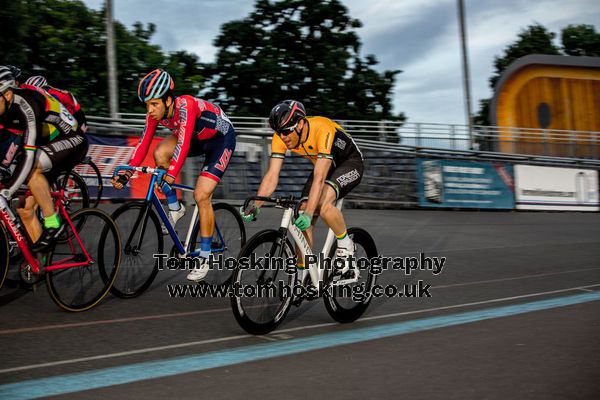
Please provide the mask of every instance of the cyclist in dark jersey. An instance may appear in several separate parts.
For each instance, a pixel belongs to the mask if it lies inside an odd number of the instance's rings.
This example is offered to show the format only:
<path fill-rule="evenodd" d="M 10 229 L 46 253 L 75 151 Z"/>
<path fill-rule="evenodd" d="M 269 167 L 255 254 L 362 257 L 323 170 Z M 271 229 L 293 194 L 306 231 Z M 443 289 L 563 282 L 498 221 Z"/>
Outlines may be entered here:
<path fill-rule="evenodd" d="M 69 91 L 57 88 L 49 85 L 44 77 L 40 75 L 29 77 L 20 87 L 33 89 L 34 87 L 41 88 L 54 97 L 62 104 L 77 121 L 81 130 L 85 133 L 87 130 L 87 119 L 80 105 L 73 94 Z"/>
<path fill-rule="evenodd" d="M 295 222 L 296 226 L 306 233 L 307 239 L 312 247 L 312 227 L 319 215 L 331 229 L 338 240 L 336 257 L 348 259 L 354 252 L 354 245 L 346 231 L 346 226 L 342 213 L 335 206 L 336 200 L 344 197 L 361 182 L 363 171 L 363 156 L 351 136 L 338 124 L 327 118 L 318 116 L 308 117 L 302 103 L 292 100 L 286 100 L 276 105 L 270 113 L 269 122 L 270 126 L 275 132 L 272 138 L 271 157 L 268 169 L 258 190 L 257 196 L 269 196 L 276 190 L 285 155 L 288 150 L 310 160 L 315 167 L 307 180 L 301 196 L 308 200 L 304 206 L 304 211 Z M 249 221 L 254 219 L 258 213 L 263 202 L 251 202 L 247 210 L 240 210 L 244 220 Z M 346 262 L 343 272 L 350 268 Z M 303 267 L 301 259 L 298 266 Z"/>
<path fill-rule="evenodd" d="M 169 214 L 174 226 L 178 219 L 182 217 L 185 211 L 184 206 L 178 202 L 175 191 L 168 186 L 173 183 L 181 170 L 187 156 L 205 154 L 205 161 L 195 187 L 194 197 L 198 206 L 201 232 L 200 266 L 189 273 L 187 279 L 195 281 L 199 281 L 205 277 L 209 269 L 208 259 L 210 252 L 214 227 L 214 213 L 211 202 L 213 193 L 226 170 L 236 145 L 236 139 L 234 127 L 224 112 L 217 106 L 204 100 L 187 95 L 173 96 L 174 82 L 165 70 L 155 69 L 139 81 L 138 94 L 141 101 L 146 103 L 147 109 L 146 124 L 139 142 L 129 163 L 132 166 L 140 166 L 147 154 L 153 137 L 159 125 L 172 130 L 173 134 L 160 142 L 156 147 L 153 155 L 157 166 L 168 171 L 160 185 L 167 198 L 170 210 Z M 131 176 L 130 172 L 112 180 L 113 185 L 119 190 Z"/>
<path fill-rule="evenodd" d="M 21 152 L 22 156 L 13 172 L 9 169 L 10 177 L 0 192 L 1 201 L 5 203 L 12 197 L 22 184 L 26 183 L 33 196 L 29 196 L 17 210 L 33 243 L 31 250 L 37 252 L 46 250 L 61 232 L 63 227 L 54 207 L 50 194 L 49 182 L 54 181 L 62 171 L 70 170 L 85 157 L 88 145 L 87 138 L 81 131 L 76 120 L 57 99 L 47 94 L 36 90 L 17 88 L 14 76 L 9 68 L 0 65 L 0 128 L 12 134 L 3 138 L 12 141 L 10 145 L 12 160 Z M 38 204 L 41 209 L 45 220 L 43 230 L 40 225 L 35 212 Z"/>

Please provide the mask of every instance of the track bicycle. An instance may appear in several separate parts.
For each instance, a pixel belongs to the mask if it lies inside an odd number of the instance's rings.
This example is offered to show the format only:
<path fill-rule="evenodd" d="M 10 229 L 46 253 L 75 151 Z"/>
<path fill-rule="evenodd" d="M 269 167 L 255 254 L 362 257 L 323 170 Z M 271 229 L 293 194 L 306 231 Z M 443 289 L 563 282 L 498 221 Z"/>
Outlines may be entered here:
<path fill-rule="evenodd" d="M 47 253 L 34 255 L 29 248 L 30 239 L 4 198 L 0 197 L 0 269 L 3 281 L 8 269 L 10 255 L 16 251 L 15 246 L 20 250 L 23 261 L 20 266 L 21 279 L 29 283 L 37 282 L 43 274 L 45 278 L 47 289 L 53 301 L 61 308 L 68 311 L 85 311 L 97 305 L 108 293 L 116 277 L 120 266 L 121 254 L 121 242 L 118 229 L 108 214 L 101 210 L 88 208 L 79 210 L 70 214 L 65 205 L 67 201 L 65 188 L 61 187 L 58 191 L 52 191 L 51 196 L 55 203 L 55 207 L 64 224 L 64 229 Z M 32 194 L 28 191 L 22 191 L 27 196 Z M 99 241 L 98 233 L 102 234 Z"/>
<path fill-rule="evenodd" d="M 193 205 L 194 209 L 185 239 L 181 240 L 171 223 L 155 191 L 155 183 L 160 182 L 166 171 L 162 169 L 147 167 L 118 166 L 113 173 L 116 177 L 120 171 L 132 171 L 151 175 L 145 200 L 126 203 L 117 209 L 112 215 L 121 232 L 123 240 L 123 267 L 112 290 L 113 294 L 122 298 L 132 298 L 141 295 L 153 282 L 159 269 L 159 259 L 154 257 L 155 254 L 164 254 L 163 226 L 174 243 L 169 256 L 188 259 L 199 256 L 200 236 L 200 228 L 197 205 Z M 213 207 L 215 215 L 215 227 L 212 240 L 211 251 L 213 255 L 221 255 L 225 258 L 237 256 L 239 249 L 245 244 L 245 230 L 242 219 L 233 207 L 225 203 L 215 203 Z M 217 285 L 228 284 L 233 271 L 221 268 L 210 272 L 202 282 Z M 194 188 L 178 184 L 172 184 L 171 188 L 194 193 Z"/>
<path fill-rule="evenodd" d="M 300 229 L 292 222 L 297 218 L 302 201 L 291 197 L 282 197 L 278 198 L 255 196 L 247 199 L 244 205 L 244 210 L 251 199 L 274 203 L 276 207 L 284 210 L 279 229 L 269 229 L 261 231 L 250 238 L 239 254 L 238 265 L 234 270 L 231 287 L 231 306 L 236 320 L 245 331 L 252 334 L 266 334 L 275 329 L 283 320 L 292 305 L 299 306 L 303 300 L 311 300 L 323 297 L 326 309 L 332 318 L 341 323 L 353 322 L 365 312 L 372 298 L 371 292 L 377 276 L 370 269 L 370 261 L 377 256 L 377 249 L 374 241 L 366 230 L 359 228 L 350 228 L 346 231 L 356 245 L 355 259 L 362 259 L 364 263 L 353 263 L 351 268 L 342 275 L 337 272 L 333 261 L 337 244 L 333 233 L 330 228 L 318 262 L 313 262 L 308 265 L 308 271 L 303 280 L 298 279 L 297 269 L 284 266 L 287 260 L 297 257 L 293 244 L 298 248 L 303 258 L 315 255 Z M 249 268 L 241 263 L 243 259 L 257 261 Z M 335 203 L 339 210 L 343 204 L 343 198 Z"/>

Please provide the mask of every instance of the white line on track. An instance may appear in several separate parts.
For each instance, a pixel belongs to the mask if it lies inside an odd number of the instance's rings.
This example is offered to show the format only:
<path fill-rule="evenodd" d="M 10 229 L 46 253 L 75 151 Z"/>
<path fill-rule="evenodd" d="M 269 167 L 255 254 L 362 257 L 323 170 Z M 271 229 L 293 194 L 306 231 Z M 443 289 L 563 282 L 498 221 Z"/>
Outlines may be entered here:
<path fill-rule="evenodd" d="M 183 317 L 187 316 L 207 314 L 230 311 L 230 307 L 225 308 L 221 308 L 205 310 L 185 312 L 152 315 L 103 320 L 92 321 L 62 324 L 37 326 L 33 327 L 15 328 L 0 330 L 0 335 L 13 334 L 59 329 L 91 326 L 108 324 L 119 323 L 167 318 Z M 528 275 L 506 278 L 495 279 L 444 285 L 436 285 L 431 288 L 438 289 L 483 284 L 505 281 L 528 279 L 546 276 L 586 272 L 600 269 L 600 267 L 589 268 L 540 274 Z"/>
<path fill-rule="evenodd" d="M 36 364 L 10 368 L 0 370 L 0 374 L 70 364 L 134 355 L 195 346 L 253 338 L 255 336 L 249 335 L 237 335 L 227 337 L 175 344 L 107 354 Z M 482 301 L 411 311 L 381 315 L 366 317 L 359 319 L 360 322 L 391 318 L 395 317 L 425 313 L 443 310 L 461 308 L 473 306 L 521 299 L 574 291 L 583 290 L 594 287 L 599 287 L 600 283 L 590 285 L 575 287 L 552 291 L 533 293 L 524 295 L 493 299 Z M 339 325 L 338 323 L 325 323 L 278 330 L 274 335 L 280 335 L 285 333 Z"/>

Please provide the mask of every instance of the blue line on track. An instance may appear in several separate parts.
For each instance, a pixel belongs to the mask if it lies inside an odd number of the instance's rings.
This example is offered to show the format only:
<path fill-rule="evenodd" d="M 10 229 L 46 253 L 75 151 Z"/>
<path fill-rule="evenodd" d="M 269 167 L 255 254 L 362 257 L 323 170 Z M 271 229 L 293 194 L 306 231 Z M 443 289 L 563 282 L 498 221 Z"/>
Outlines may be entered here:
<path fill-rule="evenodd" d="M 327 348 L 445 327 L 453 326 L 497 318 L 600 300 L 600 291 L 583 294 L 467 312 L 347 330 L 301 338 L 206 353 L 163 360 L 140 363 L 53 377 L 30 380 L 0 385 L 0 399 L 26 399 L 70 393 L 194 372 L 215 368 Z"/>

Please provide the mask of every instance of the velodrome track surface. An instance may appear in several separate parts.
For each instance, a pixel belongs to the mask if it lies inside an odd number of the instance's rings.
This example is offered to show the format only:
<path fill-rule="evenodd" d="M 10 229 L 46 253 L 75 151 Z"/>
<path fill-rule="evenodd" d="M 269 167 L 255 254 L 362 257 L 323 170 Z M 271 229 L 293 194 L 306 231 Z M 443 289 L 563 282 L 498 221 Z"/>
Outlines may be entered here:
<path fill-rule="evenodd" d="M 37 396 L 59 398 L 99 398 L 322 399 L 404 398 L 417 399 L 600 399 L 600 213 L 586 213 L 348 210 L 344 212 L 350 225 L 363 227 L 373 235 L 383 256 L 405 257 L 424 252 L 427 256 L 448 257 L 441 274 L 424 271 L 407 276 L 401 271 L 386 270 L 378 278 L 378 283 L 400 285 L 421 280 L 431 285 L 431 298 L 375 298 L 361 320 L 344 326 L 333 322 L 319 300 L 292 309 L 282 327 L 264 338 L 246 335 L 233 319 L 228 299 L 169 299 L 166 283 L 185 283 L 185 271 L 162 271 L 149 292 L 134 300 L 120 300 L 111 296 L 97 307 L 85 313 L 71 314 L 57 309 L 42 286 L 35 294 L 5 287 L 0 294 L 0 398 L 13 399 Z M 247 225 L 248 233 L 277 226 L 280 210 L 264 210 L 258 221 Z"/>

